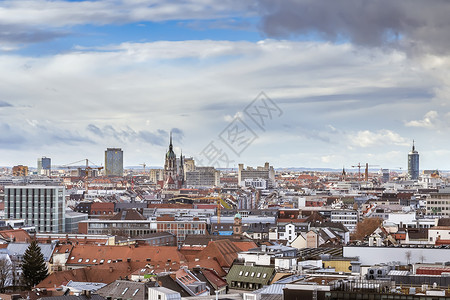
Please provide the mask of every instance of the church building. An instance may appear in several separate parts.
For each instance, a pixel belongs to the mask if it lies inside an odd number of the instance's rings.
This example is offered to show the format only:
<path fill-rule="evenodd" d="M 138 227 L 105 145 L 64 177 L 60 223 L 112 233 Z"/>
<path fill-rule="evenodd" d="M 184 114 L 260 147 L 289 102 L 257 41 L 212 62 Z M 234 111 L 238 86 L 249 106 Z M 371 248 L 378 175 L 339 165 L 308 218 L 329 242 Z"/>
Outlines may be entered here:
<path fill-rule="evenodd" d="M 170 135 L 170 140 L 169 149 L 166 154 L 165 158 L 164 171 L 164 177 L 162 189 L 167 190 L 176 190 L 182 188 L 184 184 L 183 156 L 181 155 L 178 161 L 176 155 L 173 150 L 172 137 L 172 132 Z"/>

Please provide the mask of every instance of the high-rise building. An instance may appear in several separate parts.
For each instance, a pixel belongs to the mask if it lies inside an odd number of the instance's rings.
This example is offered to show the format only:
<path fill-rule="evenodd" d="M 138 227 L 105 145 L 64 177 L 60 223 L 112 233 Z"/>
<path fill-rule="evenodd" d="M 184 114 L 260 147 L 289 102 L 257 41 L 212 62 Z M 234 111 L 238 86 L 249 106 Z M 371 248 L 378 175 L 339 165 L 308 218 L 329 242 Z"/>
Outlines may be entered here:
<path fill-rule="evenodd" d="M 37 159 L 37 174 L 40 175 L 45 175 L 49 176 L 50 175 L 51 167 L 51 159 L 47 157 L 42 157 Z"/>
<path fill-rule="evenodd" d="M 52 233 L 65 232 L 65 190 L 64 186 L 48 186 L 28 185 L 26 186 L 5 186 L 5 218 L 18 219 L 25 219 L 27 226 L 35 226 L 36 230 L 40 232 L 50 232 Z"/>
<path fill-rule="evenodd" d="M 121 148 L 108 148 L 105 152 L 105 175 L 108 176 L 123 176 L 123 152 Z"/>
<path fill-rule="evenodd" d="M 415 149 L 414 141 L 413 140 L 412 150 L 409 152 L 408 157 L 408 175 L 409 179 L 414 180 L 418 180 L 419 176 L 419 153 Z"/>

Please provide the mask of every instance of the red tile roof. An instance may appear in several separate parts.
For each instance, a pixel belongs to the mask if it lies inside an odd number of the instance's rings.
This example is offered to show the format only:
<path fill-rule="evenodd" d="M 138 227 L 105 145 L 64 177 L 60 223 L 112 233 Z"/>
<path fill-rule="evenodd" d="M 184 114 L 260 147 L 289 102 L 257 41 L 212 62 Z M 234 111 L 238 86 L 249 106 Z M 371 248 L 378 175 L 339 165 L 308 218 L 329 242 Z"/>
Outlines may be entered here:
<path fill-rule="evenodd" d="M 106 246 L 84 245 L 78 245 L 73 248 L 70 256 L 66 263 L 70 265 L 89 265 L 100 264 L 100 262 L 106 265 L 113 263 L 115 261 L 122 261 L 141 262 L 145 261 L 166 263 L 167 261 L 180 263 L 187 260 L 178 250 L 176 246 L 141 246 L 137 247 L 127 246 Z"/>
<path fill-rule="evenodd" d="M 19 242 L 27 243 L 31 241 L 31 236 L 25 230 L 21 229 L 13 229 L 11 230 L 6 230 L 0 231 L 0 236 L 4 238 L 5 239 L 12 241 Z"/>
<path fill-rule="evenodd" d="M 225 240 L 221 240 L 213 241 L 209 242 L 208 246 L 198 254 L 197 258 L 202 259 L 206 259 L 216 257 L 220 265 L 225 268 L 230 268 L 235 258 L 237 258 L 237 253 L 242 251 L 228 239 L 223 239 Z"/>
<path fill-rule="evenodd" d="M 252 241 L 249 242 L 245 241 L 233 241 L 233 244 L 237 246 L 241 251 L 247 251 L 254 248 L 257 248 L 257 244 Z"/>

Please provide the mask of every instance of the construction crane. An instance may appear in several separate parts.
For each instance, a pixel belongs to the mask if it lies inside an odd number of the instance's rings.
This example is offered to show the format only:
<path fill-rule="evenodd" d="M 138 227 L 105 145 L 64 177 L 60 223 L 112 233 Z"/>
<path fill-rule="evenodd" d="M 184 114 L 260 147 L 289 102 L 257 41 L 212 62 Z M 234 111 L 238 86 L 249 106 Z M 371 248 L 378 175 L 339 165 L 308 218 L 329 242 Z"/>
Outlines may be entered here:
<path fill-rule="evenodd" d="M 363 167 L 364 166 L 360 164 L 362 163 L 358 163 L 357 165 L 350 166 L 353 168 L 357 167 L 358 169 L 358 181 L 361 181 L 361 167 Z M 375 167 L 380 165 L 369 165 L 367 162 L 365 165 L 365 181 L 368 181 L 368 171 L 369 167 Z"/>
<path fill-rule="evenodd" d="M 64 165 L 63 165 L 60 167 L 67 168 L 77 168 L 80 170 L 82 169 L 78 166 L 69 166 L 71 165 L 83 162 L 85 162 L 85 171 L 84 182 L 86 194 L 88 193 L 88 182 L 89 170 L 91 170 L 95 169 L 99 171 L 104 168 L 102 167 L 91 167 L 89 166 L 89 162 L 94 165 L 96 164 L 94 164 L 87 159 L 85 159 Z"/>

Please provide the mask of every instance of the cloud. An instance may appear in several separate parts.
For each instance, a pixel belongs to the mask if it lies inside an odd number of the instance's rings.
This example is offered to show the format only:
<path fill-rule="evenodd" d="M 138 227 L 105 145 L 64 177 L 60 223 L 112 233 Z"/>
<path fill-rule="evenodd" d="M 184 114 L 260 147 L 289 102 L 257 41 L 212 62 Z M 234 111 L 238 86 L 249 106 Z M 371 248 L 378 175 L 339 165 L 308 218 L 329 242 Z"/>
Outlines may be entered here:
<path fill-rule="evenodd" d="M 286 0 L 282 1 L 258 0 L 259 6 L 262 17 L 261 29 L 270 37 L 308 36 L 312 38 L 318 38 L 334 42 L 349 41 L 358 45 L 373 47 L 392 46 L 400 46 L 412 49 L 437 53 L 448 53 L 450 44 L 448 33 L 450 29 L 450 3 L 446 0 L 436 0 L 431 4 L 421 0 L 402 1 L 380 0 L 369 1 L 351 0 L 332 1 L 324 0 Z"/>
<path fill-rule="evenodd" d="M 367 130 L 359 131 L 348 135 L 348 139 L 350 140 L 350 144 L 359 147 L 363 147 L 363 148 L 376 146 L 382 148 L 384 148 L 389 145 L 399 145 L 406 146 L 408 145 L 408 141 L 397 133 L 387 129 L 383 129 L 375 132 Z"/>
<path fill-rule="evenodd" d="M 48 122 L 43 123 L 36 120 L 25 120 L 25 122 L 17 124 L 0 123 L 0 129 L 2 133 L 0 140 L 0 149 L 14 149 L 18 150 L 29 149 L 31 148 L 35 150 L 39 148 L 43 148 L 49 146 L 58 145 L 62 146 L 84 144 L 94 144 L 94 141 L 89 138 L 69 129 L 61 128 L 54 123 Z"/>
<path fill-rule="evenodd" d="M 31 0 L 25 1 L 5 0 L 0 3 L 0 24 L 24 24 L 47 27 L 58 27 L 89 24 L 101 25 L 110 24 L 120 24 L 149 21 L 156 22 L 174 20 L 191 20 L 195 19 L 204 20 L 219 18 L 228 18 L 242 13 L 249 14 L 248 9 L 252 6 L 245 1 L 231 0 L 217 2 L 213 0 L 159 1 L 137 1 L 125 0 L 103 1 L 91 1 Z"/>
<path fill-rule="evenodd" d="M 438 113 L 435 111 L 430 111 L 425 114 L 423 119 L 421 120 L 413 120 L 405 123 L 405 126 L 410 127 L 419 127 L 429 129 L 436 129 L 439 125 L 440 122 Z"/>
<path fill-rule="evenodd" d="M 3 107 L 11 107 L 13 106 L 9 103 L 5 101 L 0 100 L 0 108 Z"/>
<path fill-rule="evenodd" d="M 106 125 L 99 127 L 93 124 L 89 124 L 86 128 L 87 131 L 93 134 L 97 137 L 109 141 L 122 144 L 135 143 L 144 143 L 157 146 L 164 146 L 168 145 L 169 141 L 169 132 L 165 130 L 159 129 L 154 131 L 144 130 L 135 130 L 128 126 L 118 129 L 111 125 Z M 171 131 L 175 140 L 181 143 L 184 136 L 183 130 L 176 128 L 172 128 Z"/>

